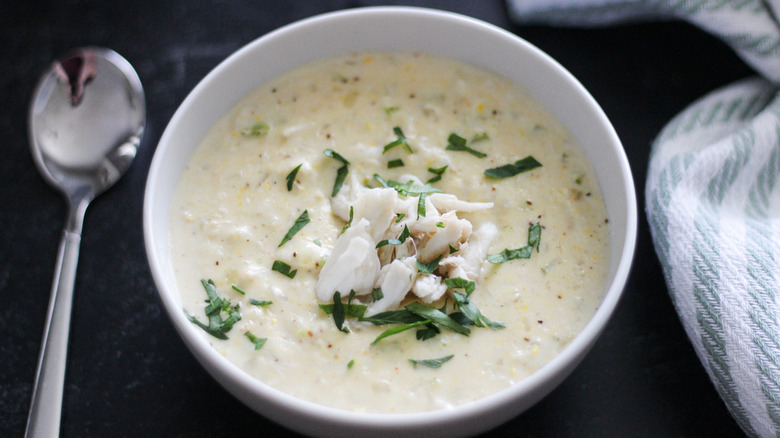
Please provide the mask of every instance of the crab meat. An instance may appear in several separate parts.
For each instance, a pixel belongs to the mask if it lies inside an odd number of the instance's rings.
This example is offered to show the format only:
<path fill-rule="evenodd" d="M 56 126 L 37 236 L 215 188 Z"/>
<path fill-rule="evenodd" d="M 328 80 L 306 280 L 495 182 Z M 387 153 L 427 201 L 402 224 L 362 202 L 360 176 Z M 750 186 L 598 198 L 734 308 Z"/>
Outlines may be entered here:
<path fill-rule="evenodd" d="M 368 304 L 367 316 L 398 307 L 410 291 L 425 303 L 434 303 L 448 291 L 442 277 L 459 277 L 476 280 L 489 246 L 497 233 L 496 227 L 488 222 L 474 231 L 470 221 L 457 216 L 457 212 L 478 212 L 493 207 L 492 203 L 478 203 L 459 200 L 455 195 L 436 193 L 425 196 L 425 215 L 418 215 L 419 196 L 401 196 L 394 188 L 367 188 L 359 184 L 354 175 L 331 200 L 333 213 L 348 222 L 352 206 L 352 224 L 339 238 L 330 257 L 322 268 L 316 286 L 317 299 L 324 302 L 330 301 L 336 291 L 346 294 L 354 290 L 357 295 L 366 296 L 375 288 L 381 288 L 384 298 Z M 438 266 L 438 274 L 418 273 L 417 262 L 429 263 L 443 257 Z M 399 180 L 419 185 L 423 183 L 413 175 L 404 175 Z M 397 240 L 407 226 L 410 236 L 399 244 Z M 376 243 L 383 240 L 397 241 L 376 248 Z M 458 250 L 457 254 L 449 255 L 452 248 Z"/>
<path fill-rule="evenodd" d="M 420 261 L 424 263 L 430 262 L 438 257 L 449 253 L 449 247 L 452 246 L 457 249 L 467 240 L 472 233 L 472 224 L 467 220 L 463 219 L 459 219 L 454 211 L 450 211 L 440 216 L 425 216 L 416 221 L 410 228 L 413 235 L 420 235 L 417 250 L 417 256 Z"/>
<path fill-rule="evenodd" d="M 473 232 L 468 242 L 461 245 L 457 255 L 451 255 L 443 259 L 439 264 L 440 270 L 444 271 L 450 278 L 454 278 L 459 277 L 474 281 L 479 276 L 479 272 L 486 255 L 488 248 L 496 236 L 498 231 L 494 224 L 488 222 L 483 224 Z"/>
<path fill-rule="evenodd" d="M 426 200 L 430 200 L 433 205 L 437 210 L 442 211 L 476 212 L 486 210 L 494 206 L 493 202 L 481 202 L 483 203 L 465 201 L 458 199 L 455 195 L 442 193 L 435 193 L 428 196 Z"/>
<path fill-rule="evenodd" d="M 397 259 L 382 268 L 376 281 L 375 286 L 381 289 L 384 297 L 368 305 L 365 315 L 370 316 L 388 309 L 398 307 L 413 285 L 417 274 L 416 261 L 416 257 L 409 257 L 403 260 Z"/>
<path fill-rule="evenodd" d="M 349 220 L 350 205 L 364 193 L 369 191 L 370 189 L 361 185 L 353 175 L 350 178 L 349 182 L 344 184 L 337 195 L 331 199 L 331 209 L 334 214 L 345 221 Z"/>
<path fill-rule="evenodd" d="M 447 286 L 442 281 L 440 277 L 432 274 L 423 274 L 418 277 L 412 288 L 412 292 L 424 302 L 430 304 L 440 299 L 447 292 Z"/>
<path fill-rule="evenodd" d="M 346 230 L 337 241 L 331 254 L 320 272 L 315 288 L 317 298 L 322 302 L 329 302 L 336 291 L 346 294 L 353 290 L 358 295 L 369 294 L 372 290 L 376 279 L 379 274 L 380 264 L 375 247 L 376 243 L 370 233 L 370 222 L 363 217 Z"/>
<path fill-rule="evenodd" d="M 385 233 L 391 222 L 395 217 L 394 208 L 397 197 L 396 191 L 391 188 L 378 188 L 376 189 L 370 189 L 362 192 L 354 203 L 353 212 L 353 221 L 363 219 L 367 219 L 370 224 L 370 233 L 375 241 L 379 241 Z"/>

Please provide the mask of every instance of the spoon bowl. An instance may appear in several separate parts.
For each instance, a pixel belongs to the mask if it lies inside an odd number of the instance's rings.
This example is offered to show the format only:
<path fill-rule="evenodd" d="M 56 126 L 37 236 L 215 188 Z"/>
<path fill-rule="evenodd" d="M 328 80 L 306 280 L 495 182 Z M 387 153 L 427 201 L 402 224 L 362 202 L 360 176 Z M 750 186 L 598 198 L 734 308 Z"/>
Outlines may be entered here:
<path fill-rule="evenodd" d="M 38 363 L 25 437 L 58 437 L 59 433 L 62 398 L 73 291 L 84 215 L 89 204 L 95 197 L 110 187 L 126 172 L 134 158 L 144 129 L 146 116 L 144 95 L 140 80 L 130 64 L 115 52 L 103 48 L 90 47 L 76 49 L 54 62 L 41 78 L 34 92 L 29 113 L 29 133 L 32 155 L 38 169 L 47 182 L 64 194 L 68 205 L 68 213 L 59 247 L 51 294 Z"/>
<path fill-rule="evenodd" d="M 115 52 L 102 48 L 81 48 L 73 51 L 53 63 L 41 79 L 35 91 L 29 116 L 29 132 L 34 160 L 40 171 L 49 183 L 67 196 L 76 189 L 85 190 L 96 196 L 116 182 L 133 161 L 145 123 L 145 102 L 140 80 L 130 64 Z"/>

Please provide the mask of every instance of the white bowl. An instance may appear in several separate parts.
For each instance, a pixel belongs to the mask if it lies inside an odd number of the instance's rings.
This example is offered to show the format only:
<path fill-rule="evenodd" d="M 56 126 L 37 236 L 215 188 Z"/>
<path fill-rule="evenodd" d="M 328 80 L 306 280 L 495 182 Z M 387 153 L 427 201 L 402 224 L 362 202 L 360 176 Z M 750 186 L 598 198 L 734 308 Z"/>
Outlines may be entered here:
<path fill-rule="evenodd" d="M 530 407 L 560 383 L 581 360 L 605 327 L 622 293 L 634 253 L 637 215 L 633 181 L 622 146 L 608 119 L 591 96 L 576 79 L 551 58 L 524 40 L 495 26 L 461 15 L 426 9 L 403 7 L 373 7 L 325 14 L 291 24 L 255 40 L 226 59 L 200 82 L 177 110 L 160 140 L 149 172 L 144 203 L 144 234 L 149 263 L 164 306 L 180 336 L 205 369 L 229 391 L 257 412 L 287 427 L 308 435 L 365 437 L 399 436 L 410 433 L 449 437 L 471 435 L 495 427 Z M 266 81 L 302 64 L 327 56 L 361 50 L 392 50 L 417 51 L 452 57 L 496 72 L 515 81 L 555 114 L 568 128 L 584 149 L 596 172 L 610 219 L 611 255 L 604 297 L 598 310 L 582 332 L 554 359 L 529 377 L 507 389 L 479 400 L 449 409 L 421 413 L 395 414 L 356 413 L 324 406 L 292 397 L 253 378 L 224 358 L 197 333 L 198 329 L 186 319 L 176 287 L 169 252 L 169 207 L 177 183 L 190 155 L 213 124 L 243 97 Z"/>

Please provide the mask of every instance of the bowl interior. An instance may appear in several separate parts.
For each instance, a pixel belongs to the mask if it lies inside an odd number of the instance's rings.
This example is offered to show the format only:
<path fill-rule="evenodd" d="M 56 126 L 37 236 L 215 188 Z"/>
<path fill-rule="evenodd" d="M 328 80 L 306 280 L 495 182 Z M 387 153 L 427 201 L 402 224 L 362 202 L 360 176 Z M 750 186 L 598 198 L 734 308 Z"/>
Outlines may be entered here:
<path fill-rule="evenodd" d="M 154 157 L 147 182 L 144 209 L 144 231 L 150 267 L 165 307 L 179 333 L 204 366 L 224 385 L 253 408 L 263 408 L 266 415 L 301 431 L 322 433 L 357 426 L 375 436 L 384 432 L 399 432 L 400 428 L 457 431 L 457 435 L 485 430 L 516 414 L 541 398 L 563 379 L 579 361 L 601 332 L 622 293 L 633 254 L 636 231 L 636 203 L 632 177 L 620 141 L 603 112 L 579 82 L 551 58 L 520 38 L 488 24 L 464 16 L 419 8 L 380 7 L 349 10 L 311 18 L 285 27 L 256 40 L 235 53 L 217 67 L 192 91 L 172 118 L 161 139 Z M 522 382 L 494 396 L 450 410 L 424 414 L 354 414 L 293 399 L 256 381 L 235 368 L 199 337 L 182 312 L 169 259 L 169 207 L 177 183 L 190 155 L 214 123 L 247 94 L 268 80 L 304 63 L 332 55 L 360 50 L 417 51 L 452 57 L 498 73 L 515 81 L 558 117 L 568 128 L 584 150 L 596 172 L 610 218 L 611 256 L 605 294 L 600 308 L 582 333 L 553 361 Z M 289 410 L 310 417 L 310 426 L 302 425 Z M 490 420 L 472 421 L 491 410 Z"/>

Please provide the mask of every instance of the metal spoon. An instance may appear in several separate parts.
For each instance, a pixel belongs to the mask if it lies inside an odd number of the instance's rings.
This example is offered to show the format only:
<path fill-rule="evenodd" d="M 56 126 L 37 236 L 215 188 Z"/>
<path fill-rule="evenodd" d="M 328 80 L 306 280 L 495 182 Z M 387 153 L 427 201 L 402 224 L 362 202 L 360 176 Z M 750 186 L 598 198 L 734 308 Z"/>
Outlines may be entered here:
<path fill-rule="evenodd" d="M 25 437 L 58 437 L 59 432 L 72 300 L 84 215 L 88 204 L 98 195 L 114 184 L 126 171 L 135 157 L 146 121 L 145 100 L 140 80 L 130 64 L 115 52 L 103 48 L 89 47 L 74 50 L 53 63 L 39 81 L 34 93 L 29 114 L 29 132 L 34 160 L 43 177 L 64 194 L 68 204 L 68 213 L 59 247 L 50 300 L 40 353 Z"/>

